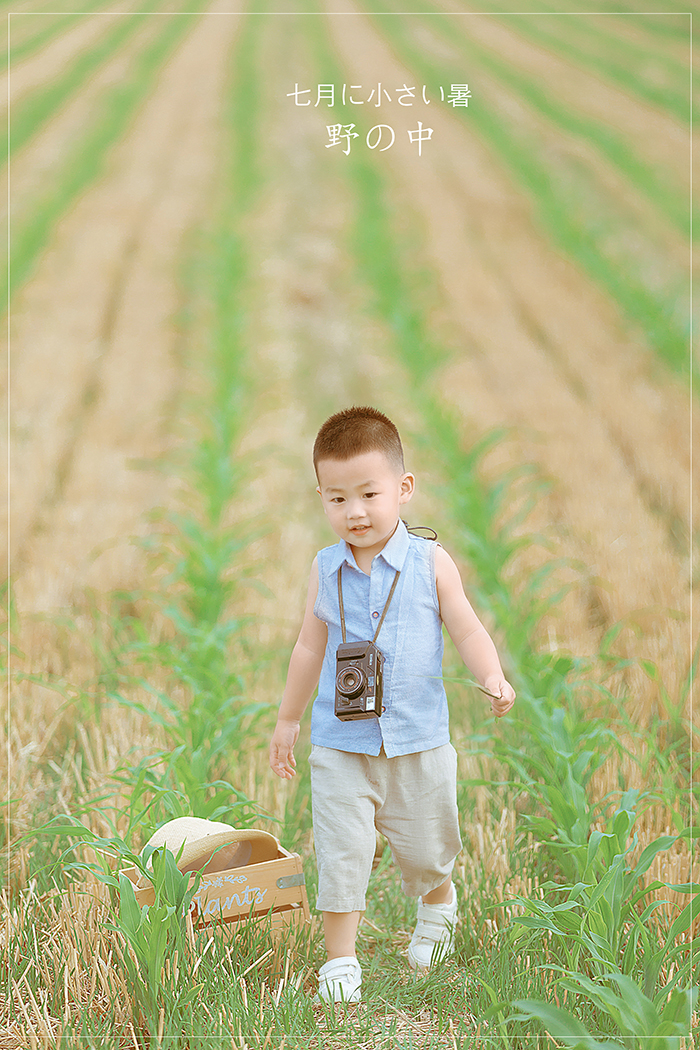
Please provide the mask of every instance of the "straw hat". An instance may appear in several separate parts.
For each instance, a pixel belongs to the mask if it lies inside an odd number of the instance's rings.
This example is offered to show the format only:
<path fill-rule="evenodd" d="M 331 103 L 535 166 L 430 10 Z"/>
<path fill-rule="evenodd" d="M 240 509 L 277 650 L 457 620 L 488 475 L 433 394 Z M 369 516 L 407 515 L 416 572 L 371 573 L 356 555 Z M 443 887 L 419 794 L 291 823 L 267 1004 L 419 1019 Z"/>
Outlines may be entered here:
<path fill-rule="evenodd" d="M 180 848 L 185 844 L 176 866 L 184 873 L 201 870 L 210 873 L 276 859 L 278 855 L 279 842 L 272 834 L 256 829 L 239 829 L 227 824 L 196 817 L 189 816 L 174 819 L 161 826 L 151 837 L 146 845 L 156 847 L 165 846 L 177 857 Z"/>

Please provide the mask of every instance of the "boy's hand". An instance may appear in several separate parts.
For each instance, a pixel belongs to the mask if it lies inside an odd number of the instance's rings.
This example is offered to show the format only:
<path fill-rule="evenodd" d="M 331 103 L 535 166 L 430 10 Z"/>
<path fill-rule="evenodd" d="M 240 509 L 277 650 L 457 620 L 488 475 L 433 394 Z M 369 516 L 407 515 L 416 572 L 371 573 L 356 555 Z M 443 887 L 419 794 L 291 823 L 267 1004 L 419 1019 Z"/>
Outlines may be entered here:
<path fill-rule="evenodd" d="M 296 764 L 293 749 L 299 735 L 299 722 L 292 722 L 279 719 L 276 725 L 270 745 L 269 752 L 269 763 L 272 770 L 280 777 L 284 779 L 290 779 L 296 775 L 295 768 Z"/>
<path fill-rule="evenodd" d="M 493 714 L 498 718 L 506 714 L 513 706 L 516 696 L 515 692 L 511 685 L 503 678 L 499 676 L 491 676 L 484 682 L 484 688 L 492 695 L 490 701 Z"/>

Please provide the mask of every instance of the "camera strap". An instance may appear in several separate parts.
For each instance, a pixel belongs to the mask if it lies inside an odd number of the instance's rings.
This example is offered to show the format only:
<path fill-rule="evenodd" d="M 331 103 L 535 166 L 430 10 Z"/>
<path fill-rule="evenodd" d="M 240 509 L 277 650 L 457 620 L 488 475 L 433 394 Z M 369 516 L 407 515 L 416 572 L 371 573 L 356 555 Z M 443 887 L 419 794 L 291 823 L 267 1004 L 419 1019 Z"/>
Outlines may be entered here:
<path fill-rule="evenodd" d="M 407 530 L 410 535 L 414 535 L 428 540 L 437 541 L 438 537 L 437 532 L 429 526 L 418 526 L 412 527 L 403 519 L 401 519 L 406 527 Z M 429 533 L 432 535 L 421 535 L 424 533 Z"/>
<path fill-rule="evenodd" d="M 342 563 L 337 573 L 339 605 L 343 643 L 347 642 L 342 589 Z M 374 635 L 372 639 L 372 644 L 375 643 L 384 620 L 398 581 L 400 570 L 397 570 L 386 602 Z"/>

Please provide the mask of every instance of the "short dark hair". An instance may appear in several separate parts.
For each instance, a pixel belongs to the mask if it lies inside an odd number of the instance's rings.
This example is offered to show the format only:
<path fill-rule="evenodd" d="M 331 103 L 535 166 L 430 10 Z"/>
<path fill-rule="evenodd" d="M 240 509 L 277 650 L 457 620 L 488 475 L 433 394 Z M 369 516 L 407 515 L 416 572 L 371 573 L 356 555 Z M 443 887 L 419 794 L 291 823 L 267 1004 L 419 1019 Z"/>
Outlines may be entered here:
<path fill-rule="evenodd" d="M 369 406 L 354 406 L 330 416 L 320 429 L 316 438 L 313 451 L 314 469 L 318 475 L 318 461 L 329 459 L 344 461 L 367 452 L 376 451 L 383 452 L 389 460 L 403 474 L 405 470 L 402 445 L 397 428 L 386 415 Z"/>

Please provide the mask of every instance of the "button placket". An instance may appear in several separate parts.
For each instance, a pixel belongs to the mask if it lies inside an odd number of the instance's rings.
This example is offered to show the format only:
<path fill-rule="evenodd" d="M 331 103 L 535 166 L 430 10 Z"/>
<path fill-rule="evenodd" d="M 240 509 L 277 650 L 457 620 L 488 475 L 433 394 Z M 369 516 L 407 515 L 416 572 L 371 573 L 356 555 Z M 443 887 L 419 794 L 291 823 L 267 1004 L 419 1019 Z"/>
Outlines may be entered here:
<path fill-rule="evenodd" d="M 370 619 L 373 629 L 381 613 L 380 611 L 382 607 L 381 597 L 385 575 L 384 567 L 380 559 L 376 558 L 373 563 L 372 570 L 370 575 L 369 604 Z"/>

